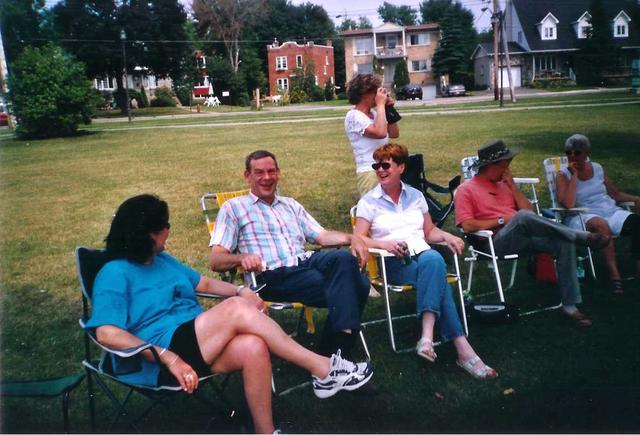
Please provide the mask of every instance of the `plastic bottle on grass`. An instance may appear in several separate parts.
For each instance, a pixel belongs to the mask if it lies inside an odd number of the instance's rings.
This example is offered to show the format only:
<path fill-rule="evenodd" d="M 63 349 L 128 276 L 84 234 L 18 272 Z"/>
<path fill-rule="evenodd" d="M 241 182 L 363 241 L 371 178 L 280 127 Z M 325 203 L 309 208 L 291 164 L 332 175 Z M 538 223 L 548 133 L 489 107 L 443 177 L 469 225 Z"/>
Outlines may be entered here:
<path fill-rule="evenodd" d="M 585 277 L 584 260 L 586 259 L 583 257 L 578 257 L 577 260 L 577 265 L 576 270 L 578 279 L 584 279 Z"/>

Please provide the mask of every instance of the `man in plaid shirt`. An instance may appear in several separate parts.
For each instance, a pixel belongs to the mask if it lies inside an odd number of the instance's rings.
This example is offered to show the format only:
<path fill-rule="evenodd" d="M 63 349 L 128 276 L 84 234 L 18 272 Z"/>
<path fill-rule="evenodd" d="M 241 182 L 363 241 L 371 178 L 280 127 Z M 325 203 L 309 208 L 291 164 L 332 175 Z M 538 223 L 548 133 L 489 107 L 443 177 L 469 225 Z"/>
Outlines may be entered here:
<path fill-rule="evenodd" d="M 360 316 L 369 293 L 369 283 L 366 277 L 360 270 L 366 263 L 368 255 L 365 244 L 358 236 L 324 229 L 295 199 L 281 196 L 276 193 L 280 172 L 275 155 L 261 149 L 246 156 L 244 178 L 251 188 L 248 195 L 231 199 L 223 204 L 217 216 L 215 228 L 210 240 L 211 252 L 210 263 L 212 271 L 224 271 L 240 266 L 246 271 L 256 273 L 258 283 L 267 285 L 260 293 L 264 299 L 272 301 L 297 301 L 311 306 L 328 308 L 328 318 L 320 345 L 319 352 L 329 355 L 340 348 L 344 357 L 349 358 L 360 326 Z M 305 242 L 311 242 L 322 246 L 351 245 L 351 252 L 337 249 L 313 252 L 305 250 Z"/>

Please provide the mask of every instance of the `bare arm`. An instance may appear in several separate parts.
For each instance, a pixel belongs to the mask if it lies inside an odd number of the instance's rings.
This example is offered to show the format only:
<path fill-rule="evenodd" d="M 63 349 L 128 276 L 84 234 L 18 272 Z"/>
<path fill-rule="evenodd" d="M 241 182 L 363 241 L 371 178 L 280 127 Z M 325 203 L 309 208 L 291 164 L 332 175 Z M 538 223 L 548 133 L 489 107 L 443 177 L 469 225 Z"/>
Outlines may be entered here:
<path fill-rule="evenodd" d="M 169 350 L 165 350 L 155 345 L 154 347 L 159 356 L 160 360 L 165 366 L 176 378 L 183 390 L 191 393 L 198 387 L 198 377 L 194 370 L 176 354 Z M 127 349 L 145 344 L 145 342 L 136 336 L 127 331 L 113 325 L 103 325 L 96 328 L 96 338 L 102 344 L 113 349 Z M 154 359 L 151 351 L 146 350 L 141 353 L 144 358 L 151 361 Z"/>
<path fill-rule="evenodd" d="M 361 267 L 365 267 L 368 257 L 367 246 L 360 236 L 329 230 L 322 230 L 316 237 L 315 242 L 323 246 L 351 245 L 351 252 L 358 260 Z"/>
<path fill-rule="evenodd" d="M 386 137 L 388 133 L 388 123 L 386 118 L 385 107 L 387 97 L 385 89 L 381 87 L 378 90 L 375 98 L 376 110 L 376 118 L 373 124 L 366 128 L 364 132 L 364 136 L 376 139 L 382 139 Z"/>
<path fill-rule="evenodd" d="M 423 214 L 424 218 L 423 231 L 425 236 L 425 240 L 429 243 L 438 243 L 445 242 L 451 251 L 457 254 L 461 254 L 464 247 L 464 241 L 458 237 L 446 232 L 434 225 L 429 213 Z"/>
<path fill-rule="evenodd" d="M 556 176 L 556 184 L 558 200 L 561 205 L 566 208 L 573 208 L 577 205 L 575 202 L 576 198 L 577 176 L 575 166 L 575 162 L 568 167 L 573 176 L 569 180 L 564 173 L 558 172 Z"/>
<path fill-rule="evenodd" d="M 397 257 L 401 258 L 405 254 L 399 248 L 399 241 L 396 240 L 392 241 L 385 241 L 372 239 L 368 236 L 371 224 L 370 222 L 362 218 L 358 217 L 354 228 L 354 234 L 362 238 L 367 247 L 372 248 L 383 249 L 391 253 Z"/>
<path fill-rule="evenodd" d="M 257 294 L 247 287 L 243 286 L 239 286 L 219 280 L 201 276 L 200 281 L 195 289 L 198 293 L 199 292 L 217 295 L 224 297 L 240 296 L 248 300 L 260 310 L 263 311 L 264 307 L 264 302 Z"/>
<path fill-rule="evenodd" d="M 529 200 L 523 192 L 519 189 L 514 181 L 510 168 L 507 168 L 504 173 L 502 179 L 507 185 L 510 189 L 514 197 L 516 204 L 517 210 L 532 210 L 533 206 Z M 508 221 L 507 217 L 504 219 Z"/>
<path fill-rule="evenodd" d="M 262 263 L 262 259 L 259 255 L 249 254 L 235 254 L 230 252 L 225 248 L 215 244 L 212 248 L 210 255 L 210 267 L 212 271 L 224 272 L 239 267 L 241 267 L 247 271 L 261 272 L 263 270 Z"/>
<path fill-rule="evenodd" d="M 614 183 L 604 174 L 604 183 L 606 187 L 608 193 L 614 200 L 618 202 L 622 202 L 627 201 L 634 202 L 636 213 L 640 212 L 640 196 L 629 194 L 618 190 Z"/>

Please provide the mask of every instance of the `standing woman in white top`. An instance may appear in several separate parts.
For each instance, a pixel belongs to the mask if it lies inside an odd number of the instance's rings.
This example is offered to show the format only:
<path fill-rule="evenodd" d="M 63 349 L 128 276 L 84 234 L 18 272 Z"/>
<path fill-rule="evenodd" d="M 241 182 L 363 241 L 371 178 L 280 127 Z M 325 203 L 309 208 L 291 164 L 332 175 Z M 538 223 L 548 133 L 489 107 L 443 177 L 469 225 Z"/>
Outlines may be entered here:
<path fill-rule="evenodd" d="M 636 276 L 640 279 L 640 215 L 632 213 L 617 206 L 616 202 L 629 201 L 634 202 L 636 213 L 640 210 L 640 196 L 633 195 L 620 191 L 605 174 L 601 164 L 589 161 L 590 142 L 586 136 L 579 134 L 574 134 L 565 141 L 565 152 L 568 157 L 569 165 L 557 174 L 556 180 L 558 199 L 561 205 L 568 208 L 576 207 L 587 208 L 587 212 L 582 214 L 587 231 L 604 234 L 609 236 L 616 235 L 631 236 L 631 254 L 636 260 Z M 613 293 L 624 293 L 617 263 L 613 238 L 610 243 L 601 250 L 604 256 L 610 273 L 611 283 L 611 289 Z M 568 217 L 565 223 L 573 228 L 581 229 L 580 218 L 576 215 Z"/>
<path fill-rule="evenodd" d="M 435 362 L 437 356 L 434 350 L 434 327 L 438 329 L 442 342 L 452 342 L 458 356 L 457 364 L 477 379 L 495 378 L 499 374 L 480 359 L 465 336 L 447 279 L 446 265 L 442 255 L 430 248 L 429 243 L 444 242 L 454 253 L 461 254 L 465 243 L 459 238 L 436 227 L 431 220 L 424 194 L 401 181 L 401 177 L 408 159 L 407 147 L 393 143 L 384 145 L 375 151 L 373 168 L 380 183 L 360 199 L 357 206 L 354 234 L 360 236 L 370 248 L 386 249 L 397 257 L 387 260 L 387 276 L 391 282 L 399 284 L 410 284 L 417 288 L 417 317 L 421 324 L 421 337 L 416 346 L 416 353 L 430 362 Z M 411 257 L 403 260 L 407 250 Z"/>
<path fill-rule="evenodd" d="M 389 138 L 399 138 L 399 127 L 397 122 L 388 123 L 385 111 L 385 106 L 392 106 L 395 102 L 387 93 L 386 89 L 382 87 L 382 82 L 380 78 L 371 74 L 358 74 L 349 81 L 346 86 L 349 103 L 356 105 L 347 114 L 345 120 L 345 131 L 352 147 L 355 158 L 357 178 L 357 188 L 361 197 L 367 192 L 377 185 L 377 179 L 375 173 L 370 166 L 374 163 L 373 153 L 378 147 L 389 142 Z"/>

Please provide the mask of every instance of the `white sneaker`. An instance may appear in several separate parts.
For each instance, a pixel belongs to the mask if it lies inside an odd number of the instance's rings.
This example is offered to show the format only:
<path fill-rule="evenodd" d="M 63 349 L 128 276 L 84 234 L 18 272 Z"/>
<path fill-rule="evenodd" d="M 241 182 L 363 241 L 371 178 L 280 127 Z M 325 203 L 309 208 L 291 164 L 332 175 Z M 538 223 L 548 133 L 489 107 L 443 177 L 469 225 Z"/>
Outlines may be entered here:
<path fill-rule="evenodd" d="M 323 379 L 312 376 L 314 393 L 317 397 L 322 399 L 330 397 L 342 390 L 352 391 L 358 389 L 369 381 L 374 373 L 370 363 L 361 363 L 357 365 L 341 357 L 341 351 L 339 349 L 331 358 L 329 374 Z"/>

